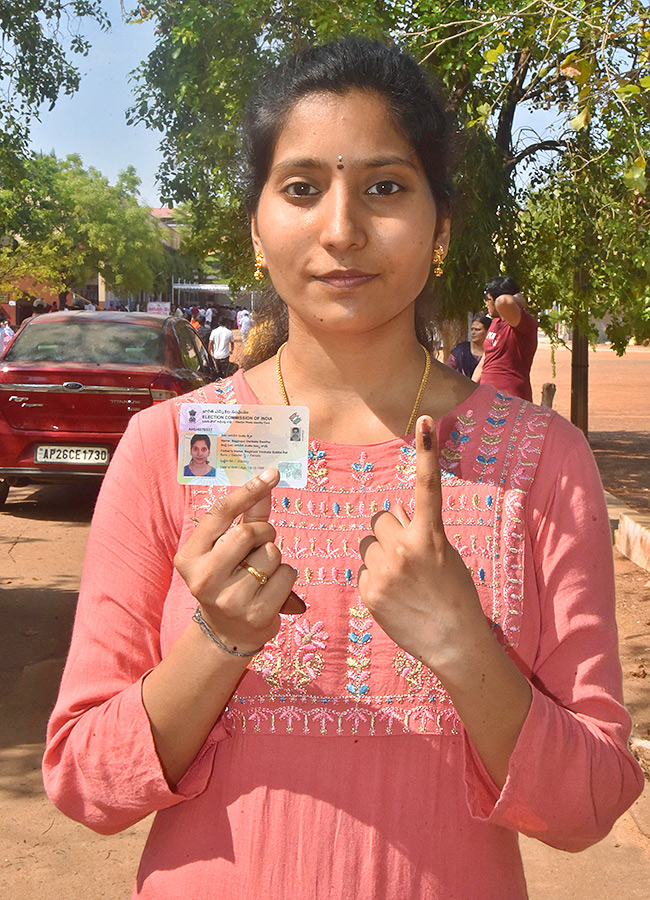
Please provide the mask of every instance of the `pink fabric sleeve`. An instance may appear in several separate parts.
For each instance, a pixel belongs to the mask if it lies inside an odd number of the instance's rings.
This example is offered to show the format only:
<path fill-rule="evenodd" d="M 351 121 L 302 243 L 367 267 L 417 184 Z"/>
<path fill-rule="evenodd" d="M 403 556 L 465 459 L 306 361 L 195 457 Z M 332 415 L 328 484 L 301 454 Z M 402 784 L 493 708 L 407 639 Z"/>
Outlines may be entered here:
<path fill-rule="evenodd" d="M 104 479 L 91 527 L 71 645 L 57 702 L 48 727 L 48 741 L 43 763 L 44 783 L 49 796 L 63 813 L 101 833 L 116 833 L 151 813 L 202 793 L 207 783 L 217 742 L 226 732 L 218 723 L 198 756 L 174 792 L 169 788 L 161 768 L 141 696 L 142 679 L 160 660 L 160 628 L 163 606 L 173 573 L 172 560 L 179 543 L 185 490 L 176 483 L 175 467 L 169 468 L 176 455 L 172 403 L 167 409 L 153 408 L 132 419 Z M 142 440 L 141 426 L 146 421 L 147 443 Z M 163 477 L 150 477 L 159 469 Z"/>
<path fill-rule="evenodd" d="M 615 594 L 611 534 L 601 483 L 591 451 L 581 433 L 557 416 L 549 431 L 529 499 L 528 519 L 540 607 L 540 642 L 531 678 L 533 702 L 510 762 L 507 781 L 500 794 L 466 737 L 466 778 L 468 802 L 473 816 L 527 834 L 562 850 L 579 851 L 602 839 L 643 789 L 643 775 L 627 747 L 631 719 L 622 704 L 622 683 L 615 618 Z"/>

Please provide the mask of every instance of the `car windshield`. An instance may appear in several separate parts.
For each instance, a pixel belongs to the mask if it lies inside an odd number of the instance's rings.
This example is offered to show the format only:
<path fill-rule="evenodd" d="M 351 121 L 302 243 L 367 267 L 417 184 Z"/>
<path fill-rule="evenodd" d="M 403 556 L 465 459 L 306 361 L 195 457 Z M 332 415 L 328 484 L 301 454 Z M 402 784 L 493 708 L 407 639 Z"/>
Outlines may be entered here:
<path fill-rule="evenodd" d="M 49 322 L 45 324 L 29 324 L 16 338 L 2 361 L 40 361 L 153 365 L 162 364 L 164 356 L 163 334 L 162 329 L 136 324 L 114 323 L 105 320 L 96 322 Z"/>

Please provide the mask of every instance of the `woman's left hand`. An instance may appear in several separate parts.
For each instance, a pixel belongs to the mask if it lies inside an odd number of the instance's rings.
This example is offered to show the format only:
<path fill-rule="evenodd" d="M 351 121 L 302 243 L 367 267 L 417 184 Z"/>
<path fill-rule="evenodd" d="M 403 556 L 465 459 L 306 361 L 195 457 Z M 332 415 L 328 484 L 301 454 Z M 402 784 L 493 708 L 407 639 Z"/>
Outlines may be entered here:
<path fill-rule="evenodd" d="M 494 782 L 501 789 L 508 775 L 509 762 L 530 707 L 532 694 L 529 683 L 497 642 L 482 610 L 472 578 L 461 557 L 446 538 L 442 521 L 442 496 L 437 443 L 432 419 L 425 416 L 418 420 L 416 431 L 417 462 L 414 517 L 412 521 L 401 507 L 374 517 L 372 525 L 374 534 L 361 540 L 360 550 L 363 560 L 358 579 L 361 596 L 374 619 L 397 644 L 432 670 L 445 686 L 468 735 Z"/>
<path fill-rule="evenodd" d="M 447 671 L 454 681 L 459 668 L 465 666 L 473 648 L 494 640 L 482 610 L 472 578 L 461 557 L 446 538 L 442 520 L 442 495 L 435 425 L 428 416 L 418 419 L 416 431 L 416 461 L 415 514 L 411 520 L 401 506 L 375 516 L 372 523 L 373 534 L 361 540 L 360 548 L 363 564 L 359 570 L 358 581 L 361 596 L 373 617 L 387 634 L 402 648 L 423 662 L 443 679 Z"/>

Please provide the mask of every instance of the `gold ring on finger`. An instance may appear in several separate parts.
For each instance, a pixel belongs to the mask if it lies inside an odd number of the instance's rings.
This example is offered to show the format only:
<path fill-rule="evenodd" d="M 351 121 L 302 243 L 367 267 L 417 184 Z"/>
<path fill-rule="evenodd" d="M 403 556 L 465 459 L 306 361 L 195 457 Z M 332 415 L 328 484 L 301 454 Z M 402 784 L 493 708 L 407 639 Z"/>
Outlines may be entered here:
<path fill-rule="evenodd" d="M 269 580 L 267 575 L 248 563 L 247 561 L 243 561 L 239 563 L 239 566 L 251 575 L 257 580 L 260 585 L 264 585 Z"/>

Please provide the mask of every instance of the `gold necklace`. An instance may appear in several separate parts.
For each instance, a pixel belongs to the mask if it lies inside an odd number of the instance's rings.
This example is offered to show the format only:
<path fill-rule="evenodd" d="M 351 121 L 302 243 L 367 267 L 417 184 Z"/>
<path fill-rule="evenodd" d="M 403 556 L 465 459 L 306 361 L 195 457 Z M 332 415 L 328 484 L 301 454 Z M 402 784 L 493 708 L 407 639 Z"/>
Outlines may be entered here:
<path fill-rule="evenodd" d="M 421 344 L 425 357 L 425 366 L 414 405 L 408 423 L 406 433 L 408 436 L 413 430 L 417 417 L 422 397 L 427 384 L 431 366 L 431 357 L 428 351 Z M 289 406 L 290 404 L 281 369 L 281 355 L 286 345 L 286 341 L 278 349 L 275 356 L 276 362 L 276 371 L 279 385 L 281 390 L 285 405 Z"/>

